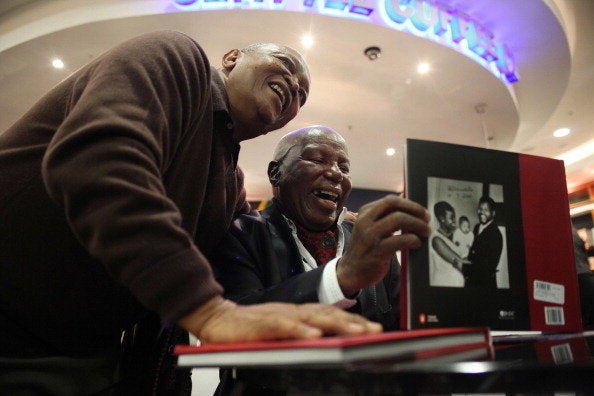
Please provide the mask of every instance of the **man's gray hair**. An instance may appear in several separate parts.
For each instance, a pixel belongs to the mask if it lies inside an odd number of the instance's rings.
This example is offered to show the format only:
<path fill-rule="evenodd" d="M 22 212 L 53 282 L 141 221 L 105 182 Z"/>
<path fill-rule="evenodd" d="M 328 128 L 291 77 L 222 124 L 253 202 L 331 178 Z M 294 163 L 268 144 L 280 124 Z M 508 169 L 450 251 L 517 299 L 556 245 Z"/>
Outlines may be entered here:
<path fill-rule="evenodd" d="M 346 143 L 343 137 L 336 131 L 329 127 L 318 125 L 313 125 L 290 132 L 282 137 L 275 149 L 272 160 L 280 162 L 286 157 L 292 148 L 297 147 L 301 148 L 307 138 L 309 142 L 316 134 L 327 136 L 327 131 L 335 135 L 337 141 L 343 143 L 346 148 Z"/>
<path fill-rule="evenodd" d="M 261 52 L 265 52 L 265 48 L 267 47 L 276 46 L 283 47 L 283 46 L 271 43 L 253 43 L 241 49 L 242 52 L 246 53 Z"/>

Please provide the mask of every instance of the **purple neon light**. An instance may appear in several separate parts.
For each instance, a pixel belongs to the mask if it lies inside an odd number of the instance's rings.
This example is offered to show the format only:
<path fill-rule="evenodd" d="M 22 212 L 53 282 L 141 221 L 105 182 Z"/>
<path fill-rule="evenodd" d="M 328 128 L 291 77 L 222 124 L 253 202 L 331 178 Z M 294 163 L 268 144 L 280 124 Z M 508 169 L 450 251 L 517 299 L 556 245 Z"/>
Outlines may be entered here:
<path fill-rule="evenodd" d="M 520 81 L 512 57 L 505 45 L 495 42 L 493 34 L 479 24 L 469 16 L 445 4 L 432 0 L 374 0 L 383 6 L 379 10 L 382 20 L 390 26 L 430 40 L 437 40 L 442 44 L 455 47 L 462 53 L 478 62 L 488 66 L 492 72 L 497 73 L 509 83 Z M 318 4 L 318 12 L 345 17 L 368 17 L 374 12 L 374 8 L 353 4 L 357 0 L 295 0 L 301 3 L 303 7 L 311 8 Z M 268 2 L 277 6 L 292 0 L 172 0 L 175 4 L 185 7 L 194 5 L 200 2 L 209 5 L 209 9 L 217 4 L 256 4 L 260 7 Z"/>
<path fill-rule="evenodd" d="M 326 0 L 324 4 L 324 8 L 336 10 L 341 10 L 341 11 L 345 9 L 348 3 L 343 1 L 331 0 Z"/>
<path fill-rule="evenodd" d="M 350 7 L 349 12 L 352 13 L 365 16 L 369 16 L 373 11 L 373 9 L 365 7 L 354 5 Z"/>

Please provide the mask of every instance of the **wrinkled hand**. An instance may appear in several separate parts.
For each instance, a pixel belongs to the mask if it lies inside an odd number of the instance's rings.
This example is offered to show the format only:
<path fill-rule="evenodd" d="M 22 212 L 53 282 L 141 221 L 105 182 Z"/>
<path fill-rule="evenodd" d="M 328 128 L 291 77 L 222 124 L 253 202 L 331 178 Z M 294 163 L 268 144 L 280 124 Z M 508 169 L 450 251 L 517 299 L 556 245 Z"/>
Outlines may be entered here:
<path fill-rule="evenodd" d="M 307 304 L 269 303 L 245 306 L 238 305 L 221 297 L 215 297 L 193 312 L 181 319 L 178 323 L 181 327 L 196 335 L 202 343 L 216 343 L 295 338 L 318 338 L 325 334 L 350 335 L 381 332 L 382 328 L 380 324 L 369 321 L 361 316 L 349 313 L 331 305 L 319 304 Z"/>
<path fill-rule="evenodd" d="M 388 271 L 391 259 L 398 250 L 417 248 L 421 246 L 421 238 L 428 237 L 431 231 L 429 225 L 430 215 L 424 207 L 412 201 L 393 195 L 390 195 L 365 205 L 359 211 L 353 230 L 352 236 L 343 256 L 337 266 L 337 273 L 338 281 L 344 294 L 350 296 L 354 295 L 364 288 L 372 285 L 380 281 Z"/>
<path fill-rule="evenodd" d="M 345 213 L 344 220 L 355 222 L 357 218 L 358 214 L 359 213 L 355 212 L 348 211 Z"/>

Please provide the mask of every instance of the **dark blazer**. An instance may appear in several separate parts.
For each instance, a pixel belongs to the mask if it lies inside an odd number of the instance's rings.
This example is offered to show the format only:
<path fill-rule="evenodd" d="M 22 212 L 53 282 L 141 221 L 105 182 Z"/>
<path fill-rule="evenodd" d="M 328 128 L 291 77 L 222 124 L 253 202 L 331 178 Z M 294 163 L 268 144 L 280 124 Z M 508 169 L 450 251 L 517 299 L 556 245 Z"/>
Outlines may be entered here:
<path fill-rule="evenodd" d="M 209 258 L 215 273 L 216 278 L 224 288 L 226 297 L 241 304 L 252 304 L 268 302 L 284 302 L 299 303 L 318 302 L 317 290 L 322 277 L 323 266 L 310 271 L 305 271 L 302 264 L 302 259 L 289 227 L 277 207 L 273 204 L 260 213 L 255 211 L 236 219 L 224 239 Z M 395 256 L 391 263 L 390 270 L 383 281 L 363 290 L 357 299 L 357 304 L 347 311 L 358 313 L 382 324 L 385 330 L 394 330 L 398 328 L 400 314 L 399 299 L 400 288 L 399 284 L 400 266 Z M 220 373 L 221 381 L 214 395 L 224 396 L 229 394 L 247 396 L 284 396 L 286 392 L 253 385 L 254 380 L 246 382 L 236 379 L 231 370 L 222 369 Z M 349 243 L 354 223 L 345 221 L 341 225 L 345 239 L 345 246 Z M 249 374 L 243 374 L 243 378 L 250 377 L 267 376 L 266 372 L 250 370 Z"/>
<path fill-rule="evenodd" d="M 503 239 L 495 221 L 493 221 L 479 234 L 479 225 L 477 224 L 474 229 L 474 239 L 469 253 L 468 258 L 472 263 L 465 271 L 466 280 L 465 285 L 469 287 L 476 287 L 497 289 L 496 278 L 497 267 L 502 253 Z"/>
<path fill-rule="evenodd" d="M 254 212 L 248 215 L 243 215 L 236 219 L 222 242 L 209 258 L 214 269 L 216 278 L 225 289 L 225 296 L 241 304 L 252 304 L 275 301 L 297 303 L 318 302 L 317 290 L 322 276 L 323 266 L 308 272 L 304 271 L 297 245 L 292 237 L 290 229 L 274 204 L 260 213 Z M 385 330 L 397 329 L 399 321 L 399 284 L 400 266 L 395 256 L 392 262 L 389 272 L 383 281 L 362 291 L 355 306 L 349 309 L 383 325 Z M 345 238 L 345 247 L 349 242 L 353 226 L 352 222 L 345 221 L 341 224 Z"/>

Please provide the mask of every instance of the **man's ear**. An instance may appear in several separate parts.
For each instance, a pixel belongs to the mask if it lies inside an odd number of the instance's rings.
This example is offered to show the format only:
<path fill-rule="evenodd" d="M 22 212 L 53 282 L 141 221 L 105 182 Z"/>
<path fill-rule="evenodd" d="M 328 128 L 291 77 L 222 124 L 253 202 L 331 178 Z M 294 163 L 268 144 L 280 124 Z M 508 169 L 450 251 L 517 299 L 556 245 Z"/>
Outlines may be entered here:
<path fill-rule="evenodd" d="M 230 71 L 234 68 L 237 62 L 237 61 L 241 56 L 241 51 L 237 49 L 233 49 L 225 54 L 223 57 L 222 61 L 222 65 L 225 70 Z"/>
<path fill-rule="evenodd" d="M 278 185 L 280 178 L 281 173 L 280 168 L 280 163 L 277 161 L 271 161 L 268 166 L 268 174 L 269 180 L 272 186 L 275 187 Z"/>

